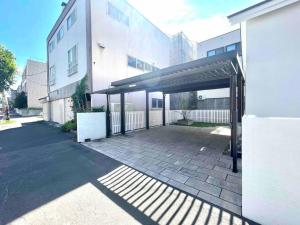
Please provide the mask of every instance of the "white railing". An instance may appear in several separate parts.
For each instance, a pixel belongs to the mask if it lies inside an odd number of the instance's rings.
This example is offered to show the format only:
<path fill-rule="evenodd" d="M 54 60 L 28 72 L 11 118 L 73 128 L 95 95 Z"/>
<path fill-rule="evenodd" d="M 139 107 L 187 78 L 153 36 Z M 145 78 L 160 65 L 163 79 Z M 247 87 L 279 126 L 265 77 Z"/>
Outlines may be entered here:
<path fill-rule="evenodd" d="M 229 123 L 230 119 L 230 110 L 191 110 L 188 115 L 188 118 L 194 121 L 200 122 L 221 123 Z M 126 131 L 134 130 L 139 129 L 145 128 L 145 111 L 130 111 L 125 113 Z M 162 111 L 158 110 L 159 111 L 150 111 L 149 116 L 149 126 L 157 126 L 162 125 Z M 183 118 L 179 110 L 166 110 L 166 123 L 168 124 L 176 122 L 178 120 Z M 115 134 L 120 132 L 120 112 L 111 112 L 112 133 Z"/>

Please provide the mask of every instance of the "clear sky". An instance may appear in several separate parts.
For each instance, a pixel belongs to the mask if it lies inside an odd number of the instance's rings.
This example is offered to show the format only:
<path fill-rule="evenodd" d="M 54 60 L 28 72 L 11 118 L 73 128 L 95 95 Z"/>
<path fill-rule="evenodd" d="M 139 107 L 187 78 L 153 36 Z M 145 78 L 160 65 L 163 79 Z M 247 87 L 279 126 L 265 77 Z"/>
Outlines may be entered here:
<path fill-rule="evenodd" d="M 203 40 L 218 35 L 235 28 L 230 26 L 226 18 L 227 15 L 256 3 L 261 0 L 128 0 L 129 3 L 135 7 L 160 28 L 169 35 L 180 31 L 184 31 L 190 39 L 197 41 Z M 15 54 L 19 70 L 22 70 L 28 58 L 46 61 L 46 38 L 61 11 L 61 0 L 0 0 L 0 43 L 8 48 Z"/>

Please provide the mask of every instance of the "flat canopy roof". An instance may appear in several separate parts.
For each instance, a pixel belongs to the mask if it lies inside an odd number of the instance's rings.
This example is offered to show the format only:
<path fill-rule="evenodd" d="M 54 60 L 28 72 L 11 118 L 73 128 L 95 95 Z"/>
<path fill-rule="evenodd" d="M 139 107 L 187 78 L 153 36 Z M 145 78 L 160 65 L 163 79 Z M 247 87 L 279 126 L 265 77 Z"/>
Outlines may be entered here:
<path fill-rule="evenodd" d="M 230 77 L 242 71 L 238 54 L 236 51 L 235 51 L 216 56 L 209 57 L 165 68 L 155 71 L 117 81 L 110 83 L 114 87 L 93 92 L 93 94 L 115 94 L 139 91 L 145 90 L 151 92 L 159 91 L 166 93 L 173 93 L 213 89 L 230 87 Z"/>

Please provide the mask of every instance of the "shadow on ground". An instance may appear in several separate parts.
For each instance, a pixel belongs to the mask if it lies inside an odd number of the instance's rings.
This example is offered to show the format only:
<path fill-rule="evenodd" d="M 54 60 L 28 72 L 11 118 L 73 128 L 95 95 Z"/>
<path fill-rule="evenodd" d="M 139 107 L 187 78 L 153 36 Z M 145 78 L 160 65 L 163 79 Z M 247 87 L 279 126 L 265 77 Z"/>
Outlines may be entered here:
<path fill-rule="evenodd" d="M 88 149 L 74 142 L 72 136 L 61 133 L 57 128 L 50 127 L 45 122 L 27 123 L 23 127 L 0 132 L 0 224 L 16 223 L 27 224 L 253 224 L 242 218 L 178 190 L 166 184 L 146 175 L 104 155 Z"/>

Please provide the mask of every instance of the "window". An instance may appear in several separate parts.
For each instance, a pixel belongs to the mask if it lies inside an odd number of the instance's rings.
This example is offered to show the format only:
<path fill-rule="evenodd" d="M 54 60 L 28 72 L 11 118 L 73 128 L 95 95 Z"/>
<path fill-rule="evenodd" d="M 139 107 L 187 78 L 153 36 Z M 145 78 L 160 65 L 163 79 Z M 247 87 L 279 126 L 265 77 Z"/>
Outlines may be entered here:
<path fill-rule="evenodd" d="M 77 72 L 78 67 L 77 56 L 77 45 L 75 45 L 75 46 L 71 48 L 68 52 L 68 74 L 71 75 Z"/>
<path fill-rule="evenodd" d="M 146 63 L 145 63 L 144 67 L 145 65 L 144 69 L 147 71 L 152 71 L 152 68 L 150 64 Z"/>
<path fill-rule="evenodd" d="M 53 67 L 50 67 L 49 72 L 49 84 L 50 86 L 55 84 L 55 66 L 51 66 Z"/>
<path fill-rule="evenodd" d="M 144 62 L 140 60 L 137 59 L 137 68 L 141 70 L 144 70 Z"/>
<path fill-rule="evenodd" d="M 131 56 L 127 56 L 128 64 L 128 66 L 144 71 L 155 71 L 160 69 L 156 67 L 155 66 L 151 66 L 150 64 L 145 62 L 141 60 Z"/>
<path fill-rule="evenodd" d="M 129 56 L 128 57 L 128 66 L 130 66 L 136 68 L 136 58 Z"/>
<path fill-rule="evenodd" d="M 226 52 L 235 51 L 236 49 L 236 44 L 233 44 L 226 46 Z"/>
<path fill-rule="evenodd" d="M 215 50 L 212 50 L 207 52 L 207 57 L 213 56 L 217 54 L 216 53 Z"/>
<path fill-rule="evenodd" d="M 77 17 L 77 12 L 75 8 L 73 11 L 67 19 L 67 29 L 69 30 L 76 21 Z"/>
<path fill-rule="evenodd" d="M 53 39 L 49 44 L 49 52 L 52 52 L 54 50 L 55 46 L 55 42 Z"/>
<path fill-rule="evenodd" d="M 163 106 L 163 100 L 162 99 L 152 98 L 152 108 L 162 108 Z"/>
<path fill-rule="evenodd" d="M 57 34 L 57 42 L 58 42 L 63 38 L 64 34 L 64 27 L 61 27 Z"/>
<path fill-rule="evenodd" d="M 216 54 L 216 55 L 220 55 L 220 54 L 224 53 L 224 48 L 222 47 L 220 48 L 219 48 L 215 50 Z"/>
<path fill-rule="evenodd" d="M 129 17 L 124 13 L 109 2 L 108 3 L 108 15 L 114 19 L 126 25 L 127 26 L 129 26 Z"/>

